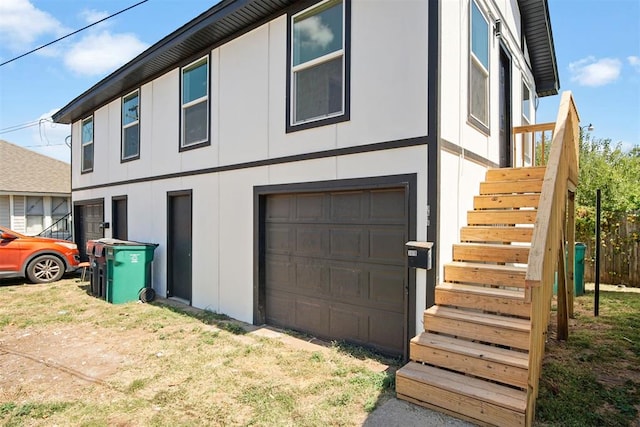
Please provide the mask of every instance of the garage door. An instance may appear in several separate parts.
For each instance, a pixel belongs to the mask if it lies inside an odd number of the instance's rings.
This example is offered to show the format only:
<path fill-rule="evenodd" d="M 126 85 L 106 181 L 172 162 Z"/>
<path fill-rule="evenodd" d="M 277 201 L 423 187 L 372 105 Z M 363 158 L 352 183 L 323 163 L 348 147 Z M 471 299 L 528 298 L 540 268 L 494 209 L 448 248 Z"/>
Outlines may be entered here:
<path fill-rule="evenodd" d="M 75 241 L 78 246 L 81 261 L 86 261 L 88 258 L 86 254 L 86 241 L 104 238 L 104 231 L 102 225 L 104 218 L 104 203 L 102 201 L 83 204 L 76 204 L 74 208 L 74 213 Z"/>
<path fill-rule="evenodd" d="M 406 321 L 405 300 L 406 271 L 404 256 L 404 245 L 407 240 L 408 224 L 408 211 L 404 188 L 356 191 L 274 195 L 266 198 L 265 226 L 265 291 L 267 323 L 308 333 L 327 339 L 342 340 L 371 347 L 390 354 L 403 354 Z"/>

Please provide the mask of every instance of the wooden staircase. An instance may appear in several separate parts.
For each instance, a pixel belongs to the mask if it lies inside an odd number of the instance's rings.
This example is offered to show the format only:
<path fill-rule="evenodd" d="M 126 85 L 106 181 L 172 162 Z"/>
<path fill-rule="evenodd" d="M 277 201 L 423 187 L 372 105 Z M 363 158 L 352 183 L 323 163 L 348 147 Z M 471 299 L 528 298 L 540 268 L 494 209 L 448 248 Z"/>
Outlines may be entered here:
<path fill-rule="evenodd" d="M 444 266 L 444 281 L 435 288 L 435 305 L 424 311 L 424 332 L 412 339 L 410 345 L 410 362 L 396 373 L 396 390 L 399 398 L 482 425 L 517 426 L 527 424 L 527 395 L 531 322 L 531 304 L 525 299 L 525 279 L 534 225 L 546 167 L 489 169 L 485 181 L 480 184 L 480 194 L 474 198 L 474 210 L 468 212 L 467 221 L 469 225 L 460 229 L 461 242 L 453 246 L 453 261 Z"/>

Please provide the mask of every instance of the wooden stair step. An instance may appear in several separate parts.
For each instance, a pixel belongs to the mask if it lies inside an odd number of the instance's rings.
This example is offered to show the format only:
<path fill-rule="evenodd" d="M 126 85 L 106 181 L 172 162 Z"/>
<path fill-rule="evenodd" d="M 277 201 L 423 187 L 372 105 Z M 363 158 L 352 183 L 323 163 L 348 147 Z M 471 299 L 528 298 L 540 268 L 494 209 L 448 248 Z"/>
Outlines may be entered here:
<path fill-rule="evenodd" d="M 537 208 L 539 204 L 540 194 L 507 194 L 505 195 L 484 195 L 474 196 L 474 209 L 487 209 L 532 208 Z"/>
<path fill-rule="evenodd" d="M 526 389 L 528 377 L 528 353 L 510 350 L 436 334 L 425 332 L 411 339 L 410 346 L 410 359 L 416 361 L 442 367 L 459 372 Z"/>
<path fill-rule="evenodd" d="M 452 372 L 414 362 L 410 362 L 396 372 L 396 391 L 399 398 L 432 409 L 442 411 L 472 421 L 501 426 L 525 426 L 526 392 L 457 373 Z"/>
<path fill-rule="evenodd" d="M 467 223 L 471 225 L 510 224 L 534 224 L 536 219 L 537 211 L 538 210 L 529 209 L 525 210 L 476 210 L 467 212 Z"/>
<path fill-rule="evenodd" d="M 502 345 L 525 350 L 529 349 L 530 320 L 526 319 L 515 318 L 467 310 L 445 307 L 435 305 L 424 311 L 424 323 L 425 331 L 438 332 L 461 337 L 473 340 Z"/>
<path fill-rule="evenodd" d="M 453 245 L 453 260 L 458 261 L 472 261 L 493 262 L 516 263 L 527 263 L 529 255 L 529 247 L 517 245 L 491 244 L 473 243 L 459 243 Z"/>
<path fill-rule="evenodd" d="M 480 195 L 510 194 L 517 193 L 539 193 L 541 192 L 543 180 L 535 179 L 523 179 L 525 180 L 501 181 L 485 181 L 480 183 Z"/>
<path fill-rule="evenodd" d="M 468 226 L 461 228 L 460 237 L 461 241 L 478 242 L 502 242 L 506 243 L 511 242 L 530 243 L 532 239 L 533 227 L 496 226 Z"/>
<path fill-rule="evenodd" d="M 543 179 L 547 168 L 544 166 L 540 166 L 536 167 L 529 167 L 507 168 L 497 168 L 487 169 L 485 181 L 503 181 L 517 179 L 515 180 L 528 179 Z"/>
<path fill-rule="evenodd" d="M 469 308 L 515 316 L 530 318 L 531 304 L 524 301 L 524 291 L 520 290 L 504 289 L 455 283 L 441 283 L 435 289 L 435 304 Z"/>
<path fill-rule="evenodd" d="M 481 284 L 525 288 L 526 267 L 517 266 L 485 264 L 453 261 L 444 265 L 444 282 L 450 282 L 473 283 Z"/>

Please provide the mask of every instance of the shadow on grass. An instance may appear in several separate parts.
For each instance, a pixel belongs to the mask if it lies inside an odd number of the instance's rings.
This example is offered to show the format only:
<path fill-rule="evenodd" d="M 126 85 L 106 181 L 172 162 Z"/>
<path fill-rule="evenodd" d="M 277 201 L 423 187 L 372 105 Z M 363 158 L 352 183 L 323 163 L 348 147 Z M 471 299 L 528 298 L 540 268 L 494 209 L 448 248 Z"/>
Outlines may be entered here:
<path fill-rule="evenodd" d="M 182 315 L 196 319 L 207 325 L 212 325 L 235 335 L 243 335 L 247 333 L 247 329 L 243 326 L 243 322 L 240 322 L 224 314 L 217 313 L 213 311 L 199 309 L 169 300 L 165 299 L 161 299 L 151 302 L 150 304 L 173 312 Z"/>

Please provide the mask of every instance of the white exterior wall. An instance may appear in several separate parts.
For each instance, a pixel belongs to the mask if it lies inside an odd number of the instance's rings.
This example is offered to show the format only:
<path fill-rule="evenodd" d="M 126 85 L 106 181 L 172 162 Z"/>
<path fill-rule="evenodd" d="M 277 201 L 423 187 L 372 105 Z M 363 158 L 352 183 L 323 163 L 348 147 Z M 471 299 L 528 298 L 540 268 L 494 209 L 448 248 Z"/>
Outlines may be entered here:
<path fill-rule="evenodd" d="M 484 180 L 486 168 L 465 157 L 465 152 L 470 152 L 499 165 L 499 119 L 498 115 L 499 97 L 498 89 L 500 49 L 500 40 L 492 35 L 489 39 L 489 108 L 490 134 L 486 135 L 468 122 L 468 98 L 470 53 L 469 40 L 469 19 L 472 0 L 441 1 L 441 25 L 440 114 L 440 138 L 456 145 L 465 151 L 458 155 L 446 150 L 441 153 L 441 174 L 442 192 L 446 197 L 440 197 L 440 236 L 439 253 L 442 265 L 452 259 L 452 244 L 458 242 L 460 227 L 466 225 L 466 211 L 472 209 L 473 196 L 478 194 L 480 182 Z M 488 20 L 491 29 L 496 18 L 502 21 L 502 41 L 511 55 L 511 89 L 512 127 L 525 124 L 522 114 L 522 81 L 526 81 L 531 91 L 531 97 L 535 97 L 535 85 L 528 60 L 520 49 L 521 19 L 516 0 L 476 0 Z M 516 149 L 514 160 L 518 166 L 522 155 L 521 147 L 514 141 Z M 535 123 L 535 102 L 531 100 L 532 122 Z"/>
<path fill-rule="evenodd" d="M 80 121 L 73 124 L 73 175 L 74 201 L 104 198 L 104 222 L 112 222 L 111 201 L 112 196 L 128 195 L 128 237 L 132 240 L 158 243 L 153 264 L 153 285 L 159 295 L 166 295 L 167 287 L 167 191 L 192 190 L 193 212 L 193 273 L 192 306 L 225 313 L 240 320 L 251 322 L 253 317 L 254 186 L 258 186 L 417 173 L 417 213 L 411 212 L 416 218 L 418 240 L 426 240 L 427 168 L 427 145 L 293 162 L 135 183 L 136 179 L 186 172 L 340 148 L 426 136 L 428 120 L 427 103 L 428 1 L 354 1 L 352 5 L 351 38 L 350 121 L 286 134 L 286 41 L 287 21 L 284 15 L 212 51 L 210 57 L 210 146 L 179 152 L 179 69 L 175 69 L 142 86 L 140 94 L 140 121 L 141 137 L 140 160 L 120 163 L 120 98 L 95 111 L 94 169 L 92 173 L 80 174 Z M 416 280 L 416 330 L 422 330 L 422 318 L 426 297 L 426 273 L 418 269 Z M 122 185 L 99 186 L 119 182 L 129 182 Z M 105 229 L 106 237 L 110 237 L 111 229 Z"/>
<path fill-rule="evenodd" d="M 63 193 L 57 194 L 53 193 L 0 193 L 0 225 L 7 227 L 19 233 L 27 234 L 26 197 L 41 197 L 43 201 L 42 230 L 50 226 L 53 222 L 51 202 L 52 197 L 63 197 L 67 199 L 68 211 L 70 208 L 70 203 L 71 199 L 68 193 Z"/>
<path fill-rule="evenodd" d="M 212 51 L 210 57 L 211 146 L 178 152 L 179 124 L 179 69 L 172 70 L 142 87 L 140 94 L 140 123 L 141 131 L 140 160 L 120 163 L 121 98 L 115 100 L 94 112 L 94 172 L 82 174 L 75 172 L 72 177 L 72 187 L 76 188 L 253 161 L 422 136 L 427 135 L 427 58 L 428 28 L 427 1 L 403 1 L 400 8 L 395 0 L 373 1 L 352 1 L 350 102 L 351 117 L 349 121 L 286 134 L 286 16 L 282 16 Z M 73 165 L 80 165 L 80 120 L 73 124 Z"/>
<path fill-rule="evenodd" d="M 417 207 L 425 206 L 427 202 L 427 177 L 426 146 L 420 146 L 281 164 L 216 173 L 130 184 L 75 192 L 74 200 L 104 198 L 105 222 L 112 222 L 111 197 L 128 194 L 128 228 L 130 240 L 161 244 L 156 250 L 153 265 L 153 285 L 159 295 L 166 295 L 167 257 L 166 253 L 167 231 L 167 192 L 192 189 L 193 246 L 192 251 L 193 285 L 192 306 L 224 313 L 241 320 L 251 322 L 253 317 L 254 186 L 369 177 L 413 173 L 417 173 Z M 426 276 L 423 270 L 418 270 L 416 276 L 416 330 L 422 330 L 422 312 L 425 308 L 426 292 Z M 417 240 L 426 240 L 426 209 L 417 209 Z M 105 237 L 110 237 L 111 229 L 105 229 Z"/>

